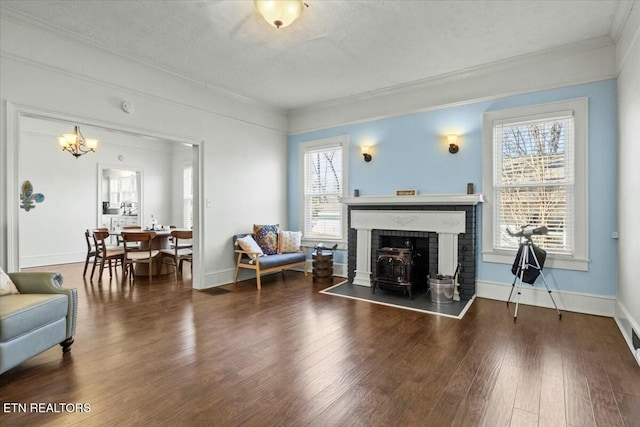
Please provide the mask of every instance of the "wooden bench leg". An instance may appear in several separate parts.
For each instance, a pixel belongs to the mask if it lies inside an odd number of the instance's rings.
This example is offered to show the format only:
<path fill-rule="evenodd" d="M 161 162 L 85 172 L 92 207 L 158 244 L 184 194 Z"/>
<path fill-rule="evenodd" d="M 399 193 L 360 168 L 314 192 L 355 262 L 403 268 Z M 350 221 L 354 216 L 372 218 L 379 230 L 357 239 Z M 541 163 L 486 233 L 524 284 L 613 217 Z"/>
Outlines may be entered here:
<path fill-rule="evenodd" d="M 261 280 L 260 273 L 257 269 L 256 271 L 256 273 L 257 289 L 260 290 L 261 288 Z"/>

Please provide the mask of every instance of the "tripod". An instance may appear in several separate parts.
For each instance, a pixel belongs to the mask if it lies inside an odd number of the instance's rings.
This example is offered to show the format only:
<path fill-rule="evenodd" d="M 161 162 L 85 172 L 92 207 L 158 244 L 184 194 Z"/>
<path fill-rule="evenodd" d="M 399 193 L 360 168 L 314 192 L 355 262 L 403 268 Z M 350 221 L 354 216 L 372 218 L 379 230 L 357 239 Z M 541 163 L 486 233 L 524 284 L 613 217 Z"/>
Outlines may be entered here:
<path fill-rule="evenodd" d="M 537 229 L 532 233 L 523 231 L 512 235 L 520 237 L 519 247 L 516 258 L 517 263 L 514 263 L 514 269 L 512 269 L 514 276 L 514 280 L 512 284 L 512 288 L 507 301 L 507 306 L 509 305 L 517 281 L 518 283 L 517 290 L 516 305 L 514 315 L 514 323 L 516 322 L 522 286 L 523 282 L 533 285 L 538 274 L 542 277 L 546 289 L 549 295 L 560 321 L 563 315 L 560 313 L 542 272 L 542 267 L 535 252 L 531 236 L 533 234 L 546 234 L 546 228 L 541 232 L 535 233 Z M 525 237 L 525 242 L 522 242 L 522 237 Z M 540 251 L 544 254 L 544 251 Z"/>

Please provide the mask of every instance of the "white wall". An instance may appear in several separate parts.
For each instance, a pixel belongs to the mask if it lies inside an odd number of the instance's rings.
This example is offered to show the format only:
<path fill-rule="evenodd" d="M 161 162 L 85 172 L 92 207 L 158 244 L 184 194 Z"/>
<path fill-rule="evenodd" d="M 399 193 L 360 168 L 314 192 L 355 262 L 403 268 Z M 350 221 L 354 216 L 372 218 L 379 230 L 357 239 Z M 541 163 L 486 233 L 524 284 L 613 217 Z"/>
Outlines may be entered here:
<path fill-rule="evenodd" d="M 618 59 L 621 70 L 618 80 L 619 149 L 618 195 L 619 203 L 619 279 L 616 318 L 625 338 L 631 344 L 631 330 L 632 326 L 640 336 L 640 273 L 637 268 L 640 257 L 640 223 L 639 219 L 640 205 L 640 58 L 640 3 L 636 2 L 626 24 L 619 42 Z"/>
<path fill-rule="evenodd" d="M 21 172 L 11 147 L 15 122 L 14 113 L 26 110 L 35 111 L 42 115 L 65 119 L 83 125 L 118 129 L 138 134 L 156 136 L 164 139 L 201 144 L 201 197 L 211 202 L 199 210 L 203 268 L 205 275 L 204 283 L 194 283 L 194 286 L 208 286 L 232 282 L 234 263 L 231 251 L 231 234 L 248 230 L 254 222 L 286 222 L 286 116 L 282 111 L 237 97 L 225 96 L 220 92 L 143 65 L 105 51 L 69 40 L 62 36 L 26 27 L 3 16 L 0 23 L 0 89 L 2 100 L 0 114 L 1 158 L 3 182 L 17 182 Z M 6 268 L 9 250 L 14 250 L 6 240 L 16 234 L 11 219 L 18 214 L 18 188 L 6 188 L 0 211 L 2 225 L 0 263 Z M 129 115 L 121 109 L 122 100 L 129 100 L 136 110 Z M 57 174 L 53 164 L 50 172 Z"/>

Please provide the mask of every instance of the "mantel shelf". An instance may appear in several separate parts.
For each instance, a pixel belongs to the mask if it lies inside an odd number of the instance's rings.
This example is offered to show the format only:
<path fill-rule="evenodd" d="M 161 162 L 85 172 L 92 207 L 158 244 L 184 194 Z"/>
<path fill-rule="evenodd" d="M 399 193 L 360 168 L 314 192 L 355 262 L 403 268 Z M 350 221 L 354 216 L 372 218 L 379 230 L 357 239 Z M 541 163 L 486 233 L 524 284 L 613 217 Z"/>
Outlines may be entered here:
<path fill-rule="evenodd" d="M 349 206 L 391 205 L 411 205 L 415 206 L 422 205 L 474 205 L 485 202 L 483 194 L 434 194 L 410 196 L 398 196 L 392 195 L 372 196 L 350 197 L 340 199 L 341 202 Z"/>

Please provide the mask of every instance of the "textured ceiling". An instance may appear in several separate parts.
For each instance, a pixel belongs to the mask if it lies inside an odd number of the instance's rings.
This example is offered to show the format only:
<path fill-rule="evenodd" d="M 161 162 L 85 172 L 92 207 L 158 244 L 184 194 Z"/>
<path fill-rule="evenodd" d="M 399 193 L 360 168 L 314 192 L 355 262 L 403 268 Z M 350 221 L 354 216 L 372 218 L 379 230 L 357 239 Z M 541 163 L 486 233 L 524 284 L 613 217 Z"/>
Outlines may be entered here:
<path fill-rule="evenodd" d="M 113 1 L 73 0 L 20 1 L 0 0 L 0 10 L 16 19 L 33 22 L 80 37 L 85 41 L 172 72 L 284 109 L 291 109 L 392 87 L 508 58 L 612 33 L 617 9 L 624 1 L 589 0 L 497 1 L 393 1 L 385 0 L 349 1 L 307 0 L 308 7 L 301 18 L 289 27 L 281 29 L 272 28 L 257 14 L 252 1 L 240 0 Z"/>

